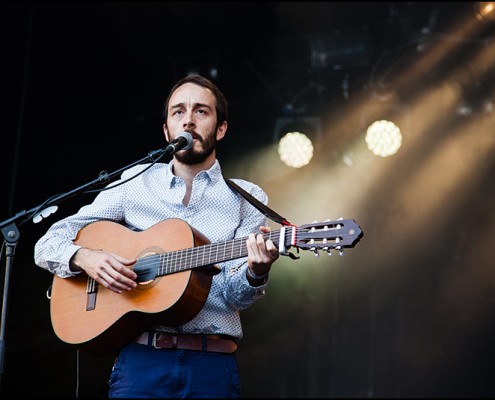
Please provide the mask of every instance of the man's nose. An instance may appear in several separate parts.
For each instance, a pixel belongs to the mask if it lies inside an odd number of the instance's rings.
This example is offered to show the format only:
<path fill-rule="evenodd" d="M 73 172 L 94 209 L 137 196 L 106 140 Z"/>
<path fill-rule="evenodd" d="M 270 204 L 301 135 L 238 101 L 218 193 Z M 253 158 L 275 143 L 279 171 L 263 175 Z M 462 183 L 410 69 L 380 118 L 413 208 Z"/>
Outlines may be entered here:
<path fill-rule="evenodd" d="M 183 124 L 184 129 L 193 128 L 195 127 L 195 124 L 194 119 L 192 113 L 188 113 L 186 116 L 186 117 Z"/>

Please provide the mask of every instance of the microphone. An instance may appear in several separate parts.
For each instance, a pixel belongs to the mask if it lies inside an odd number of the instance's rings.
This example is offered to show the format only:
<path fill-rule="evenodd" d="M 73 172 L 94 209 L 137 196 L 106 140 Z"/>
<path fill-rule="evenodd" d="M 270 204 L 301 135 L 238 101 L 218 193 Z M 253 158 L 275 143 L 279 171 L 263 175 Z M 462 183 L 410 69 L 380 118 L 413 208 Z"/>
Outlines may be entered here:
<path fill-rule="evenodd" d="M 193 143 L 193 139 L 191 134 L 189 132 L 183 131 L 185 132 L 180 133 L 175 139 L 171 141 L 169 145 L 166 147 L 165 152 L 167 154 L 172 154 L 178 151 L 183 150 L 187 150 L 191 148 Z"/>

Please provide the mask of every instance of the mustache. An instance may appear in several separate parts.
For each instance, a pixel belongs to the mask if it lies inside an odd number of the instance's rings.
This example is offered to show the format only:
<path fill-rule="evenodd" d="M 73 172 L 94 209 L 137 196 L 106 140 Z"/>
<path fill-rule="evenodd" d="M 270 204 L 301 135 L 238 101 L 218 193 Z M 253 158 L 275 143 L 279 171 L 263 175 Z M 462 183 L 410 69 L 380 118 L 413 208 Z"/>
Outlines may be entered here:
<path fill-rule="evenodd" d="M 184 131 L 189 133 L 192 137 L 194 139 L 195 139 L 200 142 L 203 142 L 203 138 L 198 134 L 192 130 L 184 130 Z"/>

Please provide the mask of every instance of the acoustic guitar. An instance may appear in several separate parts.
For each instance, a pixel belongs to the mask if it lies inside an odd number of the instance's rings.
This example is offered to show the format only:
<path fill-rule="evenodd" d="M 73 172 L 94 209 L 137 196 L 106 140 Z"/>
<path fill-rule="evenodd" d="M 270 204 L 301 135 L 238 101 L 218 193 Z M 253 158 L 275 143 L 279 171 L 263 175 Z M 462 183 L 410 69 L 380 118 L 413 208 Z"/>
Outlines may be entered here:
<path fill-rule="evenodd" d="M 93 279 L 83 273 L 75 277 L 61 278 L 55 275 L 52 282 L 50 308 L 51 320 L 54 331 L 61 340 L 96 355 L 112 354 L 131 341 L 148 327 L 156 324 L 178 326 L 190 321 L 202 308 L 208 295 L 214 275 L 219 272 L 218 263 L 247 256 L 246 237 L 211 244 L 206 237 L 182 219 L 166 219 L 143 231 L 133 231 L 116 222 L 108 221 L 98 221 L 88 225 L 79 231 L 74 243 L 95 250 L 99 249 L 115 253 L 127 258 L 138 258 L 132 267 L 137 276 L 138 286 L 131 291 L 118 294 L 100 285 Z M 289 249 L 293 248 L 317 252 L 335 250 L 340 252 L 355 245 L 364 234 L 354 220 L 340 220 L 319 222 L 298 226 L 284 226 L 280 229 L 264 234 L 266 239 L 270 238 L 279 249 L 281 254 L 297 258 Z"/>

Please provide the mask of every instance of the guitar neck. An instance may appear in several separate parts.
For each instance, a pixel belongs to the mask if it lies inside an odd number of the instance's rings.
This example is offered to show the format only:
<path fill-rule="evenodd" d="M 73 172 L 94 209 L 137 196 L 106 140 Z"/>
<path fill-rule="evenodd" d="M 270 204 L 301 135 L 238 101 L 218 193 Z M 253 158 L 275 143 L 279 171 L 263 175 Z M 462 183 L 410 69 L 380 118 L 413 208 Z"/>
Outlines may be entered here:
<path fill-rule="evenodd" d="M 241 238 L 184 249 L 151 255 L 138 260 L 134 267 L 134 271 L 138 274 L 137 282 L 153 279 L 158 276 L 162 276 L 183 271 L 215 264 L 248 256 L 246 243 L 247 237 Z M 266 240 L 271 239 L 278 247 L 280 230 L 264 234 Z"/>
<path fill-rule="evenodd" d="M 248 236 L 227 241 L 214 243 L 168 252 L 149 255 L 138 260 L 134 267 L 134 271 L 138 276 L 137 281 L 141 282 L 151 280 L 157 277 L 192 269 L 211 265 L 247 256 L 248 254 L 246 243 Z M 335 249 L 342 253 L 344 247 L 352 247 L 362 237 L 362 232 L 359 226 L 352 220 L 339 220 L 337 221 L 328 221 L 297 226 L 285 226 L 280 229 L 263 234 L 265 240 L 271 239 L 278 248 L 281 254 L 295 256 L 287 252 L 289 248 L 294 247 L 299 249 L 315 251 L 322 250 L 330 253 L 330 250 Z"/>

